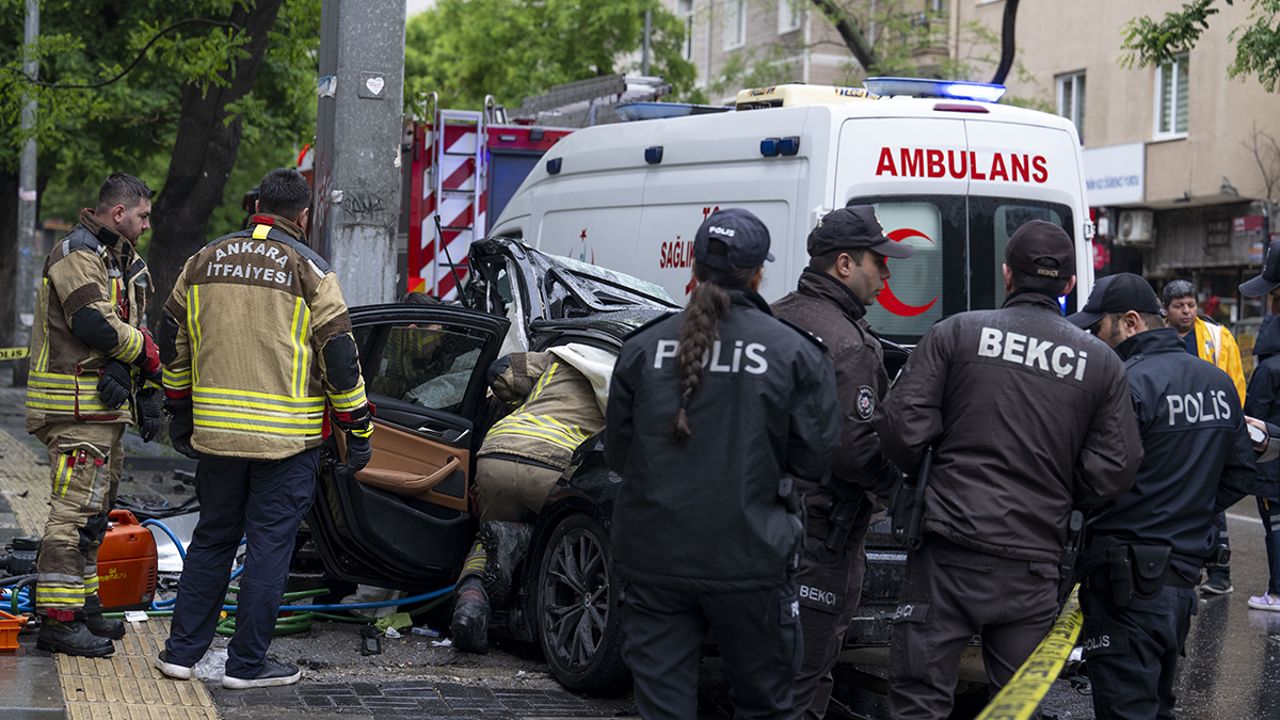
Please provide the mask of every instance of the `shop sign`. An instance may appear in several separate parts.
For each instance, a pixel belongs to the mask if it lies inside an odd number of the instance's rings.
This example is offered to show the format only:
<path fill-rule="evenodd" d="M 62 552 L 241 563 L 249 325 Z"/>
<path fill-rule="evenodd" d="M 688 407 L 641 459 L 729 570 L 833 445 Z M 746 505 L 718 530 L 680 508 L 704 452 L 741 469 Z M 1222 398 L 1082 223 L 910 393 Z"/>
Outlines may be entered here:
<path fill-rule="evenodd" d="M 1094 207 L 1140 203 L 1145 200 L 1145 145 L 1141 142 L 1095 148 L 1083 149 L 1084 165 L 1088 204 Z"/>
<path fill-rule="evenodd" d="M 1263 239 L 1263 231 L 1264 219 L 1262 215 L 1249 215 L 1247 216 L 1238 216 L 1232 219 L 1231 237 L 1238 240 L 1262 243 Z"/>

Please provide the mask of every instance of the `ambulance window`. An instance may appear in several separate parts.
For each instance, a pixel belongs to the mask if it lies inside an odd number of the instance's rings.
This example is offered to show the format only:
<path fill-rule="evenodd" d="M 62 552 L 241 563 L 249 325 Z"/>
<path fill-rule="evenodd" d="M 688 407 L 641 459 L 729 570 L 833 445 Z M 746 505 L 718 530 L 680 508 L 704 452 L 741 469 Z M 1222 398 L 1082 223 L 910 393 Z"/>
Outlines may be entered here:
<path fill-rule="evenodd" d="M 1009 239 L 1016 229 L 1031 220 L 1043 220 L 1063 227 L 1069 235 L 1073 235 L 1070 219 L 1072 214 L 1065 206 L 1021 200 L 1006 200 L 990 198 L 972 198 L 971 209 L 972 229 L 985 234 L 989 232 L 993 242 L 993 275 L 995 296 L 994 307 L 1000 307 L 1005 299 L 1002 265 Z"/>
<path fill-rule="evenodd" d="M 890 278 L 875 304 L 869 309 L 868 320 L 877 332 L 893 337 L 918 337 L 945 314 L 941 294 L 944 283 L 943 241 L 946 236 L 942 209 L 935 202 L 923 200 L 883 201 L 874 204 L 886 236 L 895 241 L 916 248 L 912 258 L 888 260 Z"/>

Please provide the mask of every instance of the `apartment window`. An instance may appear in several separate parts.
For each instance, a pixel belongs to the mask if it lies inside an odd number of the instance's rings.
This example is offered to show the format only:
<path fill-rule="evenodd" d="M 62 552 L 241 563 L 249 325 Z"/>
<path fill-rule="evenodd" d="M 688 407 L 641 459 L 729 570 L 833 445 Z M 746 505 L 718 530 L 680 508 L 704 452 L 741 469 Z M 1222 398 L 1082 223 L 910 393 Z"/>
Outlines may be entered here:
<path fill-rule="evenodd" d="M 784 34 L 800 29 L 803 15 L 803 6 L 804 0 L 778 0 L 778 34 Z"/>
<path fill-rule="evenodd" d="M 1085 72 L 1077 72 L 1058 76 L 1056 80 L 1057 90 L 1057 111 L 1059 115 L 1072 121 L 1076 126 L 1081 144 L 1084 144 L 1085 90 Z"/>
<path fill-rule="evenodd" d="M 1160 66 L 1156 73 L 1156 99 L 1157 107 L 1155 137 L 1175 137 L 1184 136 L 1188 129 L 1189 89 L 1188 85 L 1189 55 L 1183 54 L 1166 64 Z"/>
<path fill-rule="evenodd" d="M 746 0 L 728 0 L 725 4 L 723 49 L 728 50 L 745 46 L 746 32 Z"/>
<path fill-rule="evenodd" d="M 682 55 L 685 60 L 691 60 L 693 56 L 694 17 L 693 8 L 694 0 L 677 0 L 676 13 L 683 21 L 685 29 L 685 34 Z"/>

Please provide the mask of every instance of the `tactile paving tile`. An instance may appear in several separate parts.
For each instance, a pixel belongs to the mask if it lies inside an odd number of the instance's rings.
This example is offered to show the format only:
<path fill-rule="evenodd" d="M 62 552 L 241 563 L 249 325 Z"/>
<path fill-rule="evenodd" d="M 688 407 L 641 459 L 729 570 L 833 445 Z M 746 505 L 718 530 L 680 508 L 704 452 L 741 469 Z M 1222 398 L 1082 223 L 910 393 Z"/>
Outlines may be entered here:
<path fill-rule="evenodd" d="M 116 653 L 110 658 L 83 658 L 57 655 L 58 668 L 69 720 L 217 720 L 219 716 L 207 690 L 200 680 L 176 681 L 165 677 L 151 665 L 168 635 L 169 625 L 166 620 L 154 618 L 145 623 L 129 623 L 125 638 L 116 642 Z"/>

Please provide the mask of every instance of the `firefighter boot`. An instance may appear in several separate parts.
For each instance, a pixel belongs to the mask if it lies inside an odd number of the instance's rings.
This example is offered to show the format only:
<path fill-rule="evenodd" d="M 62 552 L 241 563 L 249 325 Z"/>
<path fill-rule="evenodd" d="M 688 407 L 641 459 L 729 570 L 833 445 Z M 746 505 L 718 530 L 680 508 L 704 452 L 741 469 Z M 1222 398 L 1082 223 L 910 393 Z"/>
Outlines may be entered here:
<path fill-rule="evenodd" d="M 106 657 L 114 654 L 114 645 L 109 639 L 95 635 L 87 628 L 84 621 L 74 619 L 75 613 L 71 611 L 52 611 L 44 617 L 36 641 L 37 648 L 46 651 L 84 657 Z"/>
<path fill-rule="evenodd" d="M 485 590 L 490 601 L 495 607 L 506 607 L 511 592 L 515 568 L 524 559 L 532 533 L 530 525 L 526 523 L 505 521 L 488 521 L 481 526 L 478 536 L 479 542 L 483 544 L 487 555 L 487 561 L 482 574 Z"/>
<path fill-rule="evenodd" d="M 126 630 L 124 622 L 118 619 L 110 619 L 103 616 L 101 601 L 97 595 L 90 595 L 85 598 L 84 611 L 84 624 L 93 635 L 112 640 L 118 640 L 124 637 Z"/>
<path fill-rule="evenodd" d="M 489 615 L 489 601 L 482 583 L 478 577 L 470 576 L 463 580 L 456 594 L 455 608 L 450 630 L 454 647 L 464 652 L 483 654 L 487 652 L 487 627 Z"/>

